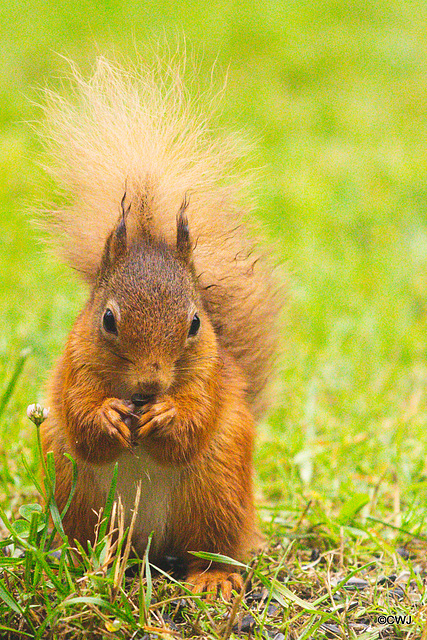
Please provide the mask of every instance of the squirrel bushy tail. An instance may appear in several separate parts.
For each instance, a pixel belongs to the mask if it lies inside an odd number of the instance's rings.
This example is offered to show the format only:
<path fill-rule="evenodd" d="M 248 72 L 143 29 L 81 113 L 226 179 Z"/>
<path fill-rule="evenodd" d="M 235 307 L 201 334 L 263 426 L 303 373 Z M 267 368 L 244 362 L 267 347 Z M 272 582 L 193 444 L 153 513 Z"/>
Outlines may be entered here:
<path fill-rule="evenodd" d="M 176 235 L 176 215 L 184 199 L 190 199 L 187 211 L 190 231 L 194 246 L 194 262 L 205 306 L 210 315 L 220 343 L 232 354 L 246 375 L 250 403 L 256 415 L 260 416 L 264 403 L 264 390 L 269 377 L 276 344 L 277 322 L 281 301 L 258 246 L 260 232 L 249 229 L 248 213 L 252 206 L 247 196 L 250 175 L 235 176 L 236 162 L 249 151 L 234 135 L 215 136 L 211 132 L 211 102 L 190 96 L 178 68 L 169 66 L 163 74 L 156 69 L 128 73 L 100 58 L 92 77 L 87 81 L 74 71 L 73 94 L 69 100 L 53 92 L 46 92 L 46 131 L 44 136 L 50 160 L 47 168 L 65 197 L 66 205 L 43 213 L 44 223 L 56 248 L 69 264 L 91 284 L 95 281 L 106 239 L 119 218 L 121 201 L 125 192 L 130 207 L 129 218 L 144 226 L 152 236 L 162 238 L 174 246 Z"/>

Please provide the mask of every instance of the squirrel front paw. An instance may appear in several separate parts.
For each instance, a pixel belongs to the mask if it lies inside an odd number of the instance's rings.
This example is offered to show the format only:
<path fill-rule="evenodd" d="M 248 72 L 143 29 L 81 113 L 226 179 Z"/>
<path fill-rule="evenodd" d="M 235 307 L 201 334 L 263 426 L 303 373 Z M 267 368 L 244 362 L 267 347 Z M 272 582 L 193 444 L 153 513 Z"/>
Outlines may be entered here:
<path fill-rule="evenodd" d="M 161 429 L 168 426 L 177 415 L 177 409 L 174 401 L 169 396 L 165 396 L 160 399 L 151 401 L 142 407 L 140 411 L 137 427 L 134 432 L 134 440 L 137 443 L 145 438 L 155 431 L 161 431 Z"/>
<path fill-rule="evenodd" d="M 223 569 L 208 569 L 204 571 L 191 571 L 185 580 L 190 584 L 190 588 L 193 593 L 202 593 L 206 599 L 211 600 L 215 598 L 219 590 L 225 600 L 230 601 L 233 589 L 239 592 L 243 589 L 243 580 L 241 575 L 237 573 L 232 573 Z"/>
<path fill-rule="evenodd" d="M 102 427 L 111 438 L 121 445 L 122 448 L 129 449 L 132 447 L 132 437 L 130 427 L 131 420 L 134 415 L 135 407 L 132 403 L 126 402 L 117 398 L 106 398 L 99 409 L 99 413 Z"/>

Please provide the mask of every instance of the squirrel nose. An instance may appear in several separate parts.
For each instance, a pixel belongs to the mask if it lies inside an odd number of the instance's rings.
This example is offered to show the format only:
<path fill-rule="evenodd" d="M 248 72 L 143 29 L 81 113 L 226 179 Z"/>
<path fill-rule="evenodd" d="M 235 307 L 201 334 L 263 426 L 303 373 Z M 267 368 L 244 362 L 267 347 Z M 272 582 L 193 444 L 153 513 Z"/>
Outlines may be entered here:
<path fill-rule="evenodd" d="M 136 379 L 134 379 L 135 386 L 133 391 L 135 396 L 139 398 L 139 401 L 164 394 L 169 388 L 173 380 L 173 372 L 168 365 L 154 359 L 149 362 L 145 362 L 142 369 L 136 372 Z"/>
<path fill-rule="evenodd" d="M 150 382 L 145 382 L 139 385 L 140 391 L 132 396 L 131 400 L 136 404 L 144 400 L 146 401 L 150 398 L 154 396 L 160 395 L 166 391 L 167 386 L 159 381 L 152 381 Z M 133 401 L 135 397 L 136 402 Z"/>

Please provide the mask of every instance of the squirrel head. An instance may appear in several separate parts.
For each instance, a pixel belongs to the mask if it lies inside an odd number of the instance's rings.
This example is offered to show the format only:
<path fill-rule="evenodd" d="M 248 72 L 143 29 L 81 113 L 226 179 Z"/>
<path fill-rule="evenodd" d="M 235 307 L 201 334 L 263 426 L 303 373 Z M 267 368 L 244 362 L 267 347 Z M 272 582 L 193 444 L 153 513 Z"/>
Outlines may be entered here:
<path fill-rule="evenodd" d="M 95 356 L 96 367 L 105 381 L 110 384 L 112 393 L 127 399 L 160 395 L 197 370 L 210 369 L 216 353 L 215 335 L 208 316 L 203 308 L 192 258 L 192 247 L 186 214 L 188 204 L 185 200 L 177 215 L 176 246 L 171 246 L 161 240 L 155 239 L 142 228 L 130 238 L 127 227 L 125 211 L 106 242 L 97 280 L 86 309 L 85 324 L 91 336 L 92 351 L 91 360 Z"/>

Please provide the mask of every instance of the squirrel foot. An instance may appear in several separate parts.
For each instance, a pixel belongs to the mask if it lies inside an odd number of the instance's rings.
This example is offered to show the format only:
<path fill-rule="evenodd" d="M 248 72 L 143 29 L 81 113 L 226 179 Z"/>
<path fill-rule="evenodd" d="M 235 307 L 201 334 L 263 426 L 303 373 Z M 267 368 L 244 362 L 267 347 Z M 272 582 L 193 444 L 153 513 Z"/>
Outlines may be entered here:
<path fill-rule="evenodd" d="M 186 581 L 190 583 L 190 588 L 193 593 L 202 593 L 206 595 L 207 600 L 211 600 L 216 597 L 218 590 L 226 601 L 231 601 L 232 589 L 240 592 L 243 588 L 243 580 L 241 575 L 237 573 L 230 573 L 226 570 L 220 569 L 210 569 L 210 570 L 190 572 L 187 577 Z"/>
<path fill-rule="evenodd" d="M 103 427 L 110 437 L 114 439 L 124 448 L 131 449 L 131 430 L 126 422 L 130 423 L 130 419 L 134 416 L 134 412 L 135 408 L 133 404 L 114 398 L 106 398 L 99 409 L 101 421 Z"/>
<path fill-rule="evenodd" d="M 141 409 L 142 415 L 140 414 L 138 418 L 137 428 L 134 433 L 134 441 L 138 442 L 148 436 L 155 430 L 168 426 L 178 413 L 174 402 L 170 397 L 166 396 L 159 401 L 152 401 L 148 403 Z"/>

